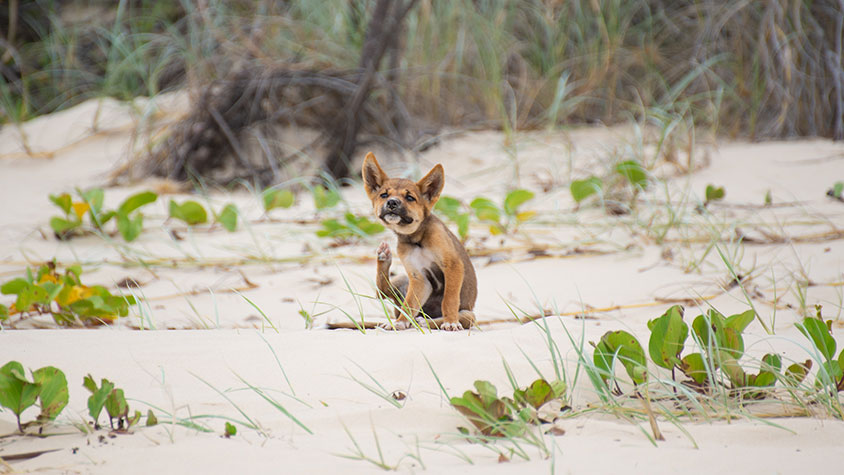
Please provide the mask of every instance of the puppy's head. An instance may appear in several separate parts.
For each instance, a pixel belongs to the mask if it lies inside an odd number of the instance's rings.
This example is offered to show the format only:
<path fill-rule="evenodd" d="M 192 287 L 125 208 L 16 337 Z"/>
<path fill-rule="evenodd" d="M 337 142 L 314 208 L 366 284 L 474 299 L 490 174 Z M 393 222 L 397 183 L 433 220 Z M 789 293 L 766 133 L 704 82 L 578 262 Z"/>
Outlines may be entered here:
<path fill-rule="evenodd" d="M 374 155 L 370 152 L 366 156 L 362 169 L 362 175 L 366 192 L 372 202 L 375 215 L 389 228 L 399 234 L 412 234 L 418 230 L 421 223 L 429 216 L 441 193 L 444 183 L 444 174 L 442 166 L 438 164 L 424 177 L 417 182 L 400 178 L 389 178 L 379 165 Z"/>

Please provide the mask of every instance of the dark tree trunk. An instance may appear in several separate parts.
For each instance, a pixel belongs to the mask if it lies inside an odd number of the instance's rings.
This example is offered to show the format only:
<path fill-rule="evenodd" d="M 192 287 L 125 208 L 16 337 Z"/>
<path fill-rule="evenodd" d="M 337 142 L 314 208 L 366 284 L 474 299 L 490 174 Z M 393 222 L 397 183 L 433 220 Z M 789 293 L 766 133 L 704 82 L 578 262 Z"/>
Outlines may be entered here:
<path fill-rule="evenodd" d="M 359 118 L 362 107 L 372 91 L 381 61 L 389 48 L 397 48 L 398 36 L 404 18 L 418 0 L 378 0 L 367 28 L 366 36 L 361 53 L 360 67 L 362 72 L 356 89 L 337 118 L 328 145 L 328 152 L 324 164 L 324 169 L 335 178 L 349 177 L 351 159 L 357 147 L 357 136 L 361 126 Z"/>

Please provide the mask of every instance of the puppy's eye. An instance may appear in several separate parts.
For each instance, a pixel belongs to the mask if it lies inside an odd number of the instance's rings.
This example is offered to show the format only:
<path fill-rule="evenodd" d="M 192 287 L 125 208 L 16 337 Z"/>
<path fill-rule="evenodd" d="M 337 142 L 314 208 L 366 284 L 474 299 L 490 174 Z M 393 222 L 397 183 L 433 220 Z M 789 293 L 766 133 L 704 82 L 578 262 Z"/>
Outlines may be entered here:
<path fill-rule="evenodd" d="M 380 195 L 381 198 L 386 198 L 390 195 L 386 192 L 385 192 Z"/>
<path fill-rule="evenodd" d="M 413 202 L 417 200 L 411 195 L 408 195 L 407 194 L 406 199 L 409 202 Z"/>

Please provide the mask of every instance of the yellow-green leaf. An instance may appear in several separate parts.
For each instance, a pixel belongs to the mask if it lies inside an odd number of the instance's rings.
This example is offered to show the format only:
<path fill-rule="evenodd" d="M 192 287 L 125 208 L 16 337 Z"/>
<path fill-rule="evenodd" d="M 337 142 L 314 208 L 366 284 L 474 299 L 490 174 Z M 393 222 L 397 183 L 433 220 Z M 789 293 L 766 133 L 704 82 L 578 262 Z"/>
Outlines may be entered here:
<path fill-rule="evenodd" d="M 648 178 L 646 170 L 642 167 L 640 163 L 634 160 L 628 160 L 618 163 L 616 166 L 616 171 L 623 176 L 633 185 L 643 189 L 646 189 L 648 185 Z"/>
<path fill-rule="evenodd" d="M 522 211 L 524 212 L 519 212 L 516 216 L 517 221 L 521 222 L 525 222 L 533 217 L 537 214 L 535 211 Z"/>
<path fill-rule="evenodd" d="M 512 216 L 516 214 L 519 207 L 526 202 L 534 198 L 534 193 L 530 191 L 522 189 L 518 189 L 510 192 L 506 195 L 503 205 L 505 214 Z"/>
<path fill-rule="evenodd" d="M 574 180 L 570 185 L 570 191 L 575 201 L 579 203 L 588 197 L 601 191 L 602 187 L 602 182 L 600 178 L 592 176 L 583 180 Z"/>
<path fill-rule="evenodd" d="M 64 193 L 60 195 L 49 195 L 50 201 L 60 208 L 66 215 L 70 214 L 72 205 L 72 198 L 68 193 Z"/>
<path fill-rule="evenodd" d="M 36 384 L 41 386 L 39 397 L 41 412 L 38 417 L 38 422 L 52 421 L 59 415 L 68 402 L 68 386 L 66 378 L 63 372 L 57 368 L 48 365 L 33 372 L 33 378 Z"/>
<path fill-rule="evenodd" d="M 201 224 L 207 222 L 207 213 L 204 207 L 195 201 L 190 200 L 178 205 L 175 201 L 171 200 L 169 204 L 169 215 L 172 217 L 183 221 L 189 225 Z"/>
<path fill-rule="evenodd" d="M 275 189 L 269 188 L 263 191 L 263 202 L 265 211 L 269 211 L 275 208 L 289 208 L 294 204 L 295 196 L 291 191 L 284 189 Z"/>
<path fill-rule="evenodd" d="M 233 204 L 227 204 L 220 213 L 217 217 L 217 221 L 229 232 L 233 232 L 237 229 L 238 212 L 236 206 Z"/>

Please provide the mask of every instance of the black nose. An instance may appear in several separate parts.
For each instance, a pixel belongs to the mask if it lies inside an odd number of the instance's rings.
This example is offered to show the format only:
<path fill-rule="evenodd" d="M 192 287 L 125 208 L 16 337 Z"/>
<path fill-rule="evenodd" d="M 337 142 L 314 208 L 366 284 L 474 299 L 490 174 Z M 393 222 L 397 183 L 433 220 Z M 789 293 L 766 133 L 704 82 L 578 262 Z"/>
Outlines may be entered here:
<path fill-rule="evenodd" d="M 386 207 L 391 210 L 396 210 L 394 209 L 400 208 L 399 207 L 401 203 L 399 199 L 397 198 L 390 198 L 386 203 Z"/>

